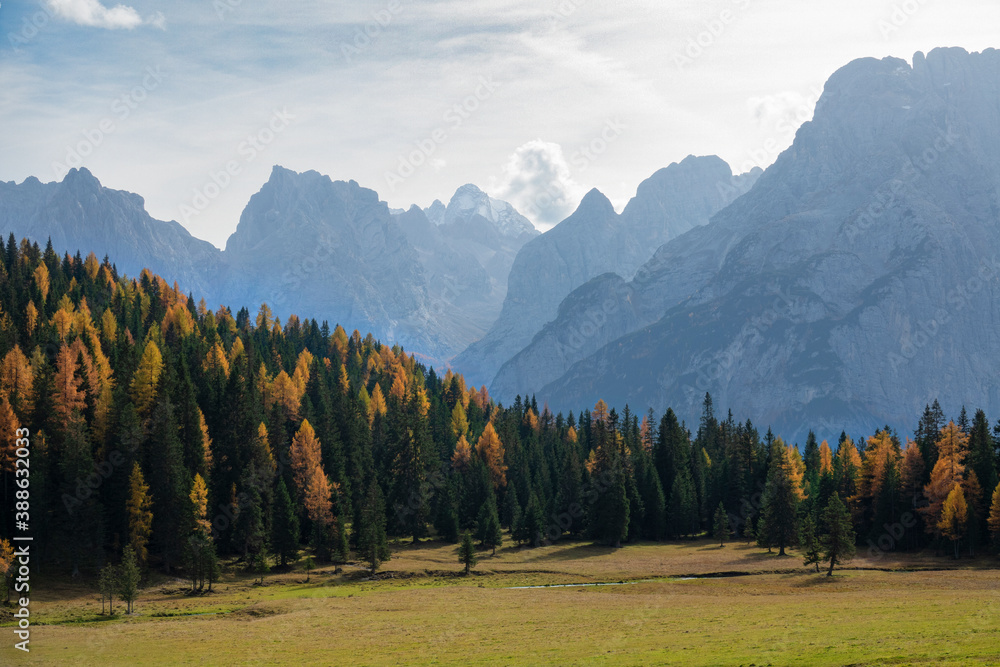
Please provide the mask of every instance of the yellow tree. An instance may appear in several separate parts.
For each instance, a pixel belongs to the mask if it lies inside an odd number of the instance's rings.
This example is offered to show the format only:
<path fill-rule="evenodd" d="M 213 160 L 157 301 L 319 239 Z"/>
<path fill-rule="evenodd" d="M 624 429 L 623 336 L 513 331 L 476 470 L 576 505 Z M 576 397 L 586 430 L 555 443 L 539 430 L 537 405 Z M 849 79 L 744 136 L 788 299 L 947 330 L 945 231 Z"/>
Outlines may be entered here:
<path fill-rule="evenodd" d="M 819 450 L 820 458 L 820 465 L 819 472 L 821 477 L 825 475 L 833 475 L 833 453 L 827 441 L 823 440 L 821 443 Z"/>
<path fill-rule="evenodd" d="M 134 463 L 130 479 L 129 495 L 126 506 L 129 520 L 129 542 L 135 551 L 139 564 L 145 564 L 148 556 L 147 547 L 152 529 L 153 514 L 151 509 L 152 499 L 149 493 L 149 487 L 145 482 L 138 463 Z"/>
<path fill-rule="evenodd" d="M 47 299 L 49 288 L 49 273 L 45 263 L 40 263 L 34 272 L 35 283 L 41 294 L 43 303 Z"/>
<path fill-rule="evenodd" d="M 34 374 L 27 358 L 17 344 L 5 355 L 0 366 L 0 390 L 7 393 L 15 412 L 25 415 L 32 410 L 32 390 L 34 382 Z"/>
<path fill-rule="evenodd" d="M 506 473 L 507 467 L 504 461 L 505 454 L 503 445 L 491 422 L 488 422 L 476 445 L 477 452 L 487 465 L 495 489 L 506 485 Z"/>
<path fill-rule="evenodd" d="M 387 405 L 382 391 L 380 386 L 377 382 L 372 392 L 368 408 L 369 420 L 370 425 L 376 417 L 384 417 L 387 412 Z"/>
<path fill-rule="evenodd" d="M 451 418 L 451 428 L 456 438 L 463 437 L 468 431 L 469 427 L 465 410 L 464 410 L 460 401 L 457 401 L 452 411 Z"/>
<path fill-rule="evenodd" d="M 307 485 L 314 470 L 321 467 L 321 444 L 308 420 L 303 420 L 302 425 L 293 438 L 290 449 L 291 465 L 295 484 L 301 497 L 305 494 Z"/>
<path fill-rule="evenodd" d="M 959 556 L 959 543 L 965 532 L 968 519 L 968 509 L 964 494 L 960 486 L 956 485 L 952 488 L 943 504 L 941 518 L 937 527 L 941 534 L 953 542 L 956 560 Z"/>
<path fill-rule="evenodd" d="M 309 471 L 307 480 L 304 490 L 304 506 L 310 520 L 324 527 L 328 526 L 333 522 L 332 505 L 332 488 L 328 478 L 318 465 Z"/>
<path fill-rule="evenodd" d="M 189 496 L 195 529 L 201 536 L 206 537 L 210 534 L 211 528 L 211 523 L 207 518 L 208 494 L 207 486 L 204 480 L 200 474 L 196 473 L 192 484 L 192 488 Z"/>
<path fill-rule="evenodd" d="M 145 416 L 150 412 L 156 397 L 157 386 L 163 369 L 162 356 L 158 347 L 154 341 L 151 339 L 147 341 L 131 383 L 132 398 L 139 413 Z"/>
<path fill-rule="evenodd" d="M 1000 485 L 999 483 L 993 492 L 990 513 L 988 519 L 988 526 L 993 539 L 994 548 L 997 553 L 1000 553 Z"/>
<path fill-rule="evenodd" d="M 17 444 L 17 432 L 19 425 L 16 417 L 5 391 L 0 391 L 0 472 L 13 471 L 15 464 Z"/>
<path fill-rule="evenodd" d="M 471 461 L 471 447 L 464 434 L 460 436 L 454 452 L 451 459 L 453 467 L 462 470 L 466 470 Z"/>
<path fill-rule="evenodd" d="M 81 388 L 81 379 L 77 373 L 77 358 L 70 346 L 62 344 L 57 354 L 53 393 L 53 410 L 61 424 L 69 424 L 74 412 L 81 411 L 85 408 L 85 396 Z"/>
<path fill-rule="evenodd" d="M 938 459 L 931 473 L 930 481 L 924 488 L 924 494 L 928 502 L 927 506 L 920 508 L 925 517 L 927 532 L 938 536 L 942 534 L 940 528 L 944 503 L 955 486 L 962 486 L 965 480 L 965 467 L 964 462 L 968 448 L 968 436 L 952 421 L 941 430 L 937 443 Z"/>
<path fill-rule="evenodd" d="M 0 539 L 0 578 L 4 583 L 6 600 L 9 601 L 10 589 L 9 585 L 12 575 L 12 567 L 14 563 L 15 553 L 10 541 L 5 539 Z"/>

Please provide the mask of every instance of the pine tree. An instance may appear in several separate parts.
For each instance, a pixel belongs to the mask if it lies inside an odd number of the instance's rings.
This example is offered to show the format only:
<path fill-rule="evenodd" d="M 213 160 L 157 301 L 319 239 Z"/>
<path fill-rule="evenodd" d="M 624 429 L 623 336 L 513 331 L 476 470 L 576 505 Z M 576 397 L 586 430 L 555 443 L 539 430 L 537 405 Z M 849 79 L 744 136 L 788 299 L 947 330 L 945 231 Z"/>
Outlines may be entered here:
<path fill-rule="evenodd" d="M 848 561 L 854 557 L 856 550 L 856 538 L 849 513 L 836 492 L 831 498 L 829 503 L 822 516 L 823 523 L 826 527 L 826 532 L 821 539 L 821 545 L 823 549 L 823 559 L 830 561 L 827 576 L 831 576 L 835 566 Z"/>
<path fill-rule="evenodd" d="M 372 576 L 382 562 L 389 560 L 390 554 L 387 542 L 385 526 L 385 509 L 381 491 L 376 482 L 370 480 L 361 513 L 357 539 L 358 550 L 358 556 L 369 564 Z"/>
<path fill-rule="evenodd" d="M 776 438 L 772 451 L 772 455 L 763 497 L 763 519 L 767 528 L 766 540 L 768 545 L 772 545 L 779 547 L 779 556 L 785 555 L 785 548 L 793 543 L 797 536 L 797 508 L 802 496 L 801 485 L 801 474 L 797 469 L 792 449 L 785 446 L 780 438 Z"/>
<path fill-rule="evenodd" d="M 131 545 L 125 545 L 118 578 L 118 593 L 120 600 L 127 604 L 126 613 L 132 615 L 135 601 L 138 597 L 140 578 L 140 567 L 134 550 Z"/>
<path fill-rule="evenodd" d="M 729 520 L 728 515 L 721 500 L 714 514 L 713 529 L 714 538 L 720 541 L 720 548 L 724 546 L 725 539 L 729 536 L 730 532 Z"/>
<path fill-rule="evenodd" d="M 817 572 L 819 572 L 819 563 L 822 559 L 821 546 L 820 542 L 816 534 L 816 526 L 813 518 L 811 512 L 806 512 L 799 525 L 799 542 L 800 548 L 803 554 L 803 566 L 814 564 Z"/>
<path fill-rule="evenodd" d="M 496 548 L 502 544 L 502 533 L 496 506 L 495 498 L 491 496 L 487 502 L 482 505 L 477 521 L 477 537 L 483 547 L 492 549 L 492 555 L 495 555 Z"/>
<path fill-rule="evenodd" d="M 468 530 L 462 534 L 462 540 L 459 549 L 459 560 L 465 567 L 465 574 L 468 575 L 471 569 L 478 561 L 472 535 Z"/>
<path fill-rule="evenodd" d="M 117 567 L 110 563 L 101 568 L 98 586 L 101 595 L 102 607 L 102 616 L 104 613 L 105 600 L 107 600 L 108 606 L 108 615 L 113 615 L 113 601 L 119 590 L 119 572 Z"/>
<path fill-rule="evenodd" d="M 274 503 L 271 542 L 282 567 L 286 567 L 289 560 L 293 561 L 297 558 L 299 545 L 299 522 L 283 479 L 279 478 L 274 498 Z"/>

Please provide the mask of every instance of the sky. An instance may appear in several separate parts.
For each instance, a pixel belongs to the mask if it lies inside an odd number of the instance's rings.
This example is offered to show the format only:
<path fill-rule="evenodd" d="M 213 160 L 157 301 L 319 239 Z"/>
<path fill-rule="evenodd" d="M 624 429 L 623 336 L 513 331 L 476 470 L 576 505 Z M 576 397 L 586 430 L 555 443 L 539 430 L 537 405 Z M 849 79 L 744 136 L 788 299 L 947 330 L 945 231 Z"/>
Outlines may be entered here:
<path fill-rule="evenodd" d="M 643 178 L 688 155 L 720 155 L 738 172 L 769 165 L 792 141 L 795 129 L 809 118 L 827 77 L 858 57 L 902 57 L 939 46 L 960 46 L 972 51 L 999 46 L 1000 3 L 977 0 L 707 0 L 602 2 L 597 0 L 353 0 L 345 2 L 230 0 L 124 1 L 122 5 L 98 0 L 3 0 L 0 9 L 0 181 L 61 180 L 70 167 L 86 166 L 105 186 L 141 194 L 152 217 L 179 221 L 194 235 L 223 248 L 249 198 L 262 187 L 275 163 L 297 171 L 316 170 L 336 180 L 355 180 L 398 209 L 449 199 L 458 187 L 470 182 L 512 203 L 544 231 L 572 212 L 586 191 L 596 186 L 621 210 Z"/>

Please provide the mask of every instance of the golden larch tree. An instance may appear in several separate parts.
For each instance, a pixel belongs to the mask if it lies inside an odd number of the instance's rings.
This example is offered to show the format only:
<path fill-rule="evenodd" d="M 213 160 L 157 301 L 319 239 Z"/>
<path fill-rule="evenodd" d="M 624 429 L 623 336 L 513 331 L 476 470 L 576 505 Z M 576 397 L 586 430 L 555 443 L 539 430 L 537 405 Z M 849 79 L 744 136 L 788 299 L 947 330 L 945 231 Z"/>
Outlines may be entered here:
<path fill-rule="evenodd" d="M 191 504 L 191 509 L 195 531 L 204 537 L 208 537 L 211 531 L 211 522 L 207 519 L 208 497 L 208 491 L 206 483 L 200 474 L 196 473 L 192 484 L 192 488 L 189 497 Z"/>
<path fill-rule="evenodd" d="M 1000 551 L 1000 485 L 999 483 L 992 493 L 992 498 L 990 510 L 987 523 L 997 551 Z"/>
<path fill-rule="evenodd" d="M 27 415 L 32 409 L 34 374 L 27 358 L 16 343 L 13 348 L 5 355 L 0 366 L 0 390 L 7 393 L 14 409 L 22 415 Z"/>
<path fill-rule="evenodd" d="M 0 472 L 13 471 L 15 466 L 16 453 L 19 423 L 5 391 L 0 390 Z"/>
<path fill-rule="evenodd" d="M 130 387 L 133 401 L 139 413 L 144 416 L 149 414 L 156 398 L 157 387 L 163 368 L 163 361 L 159 348 L 154 341 L 150 339 L 146 343 L 137 368 L 133 377 Z"/>
<path fill-rule="evenodd" d="M 332 512 L 332 487 L 327 476 L 320 467 L 316 466 L 309 471 L 308 478 L 304 490 L 304 506 L 308 516 L 312 522 L 317 523 L 325 527 L 330 525 L 334 518 Z"/>
<path fill-rule="evenodd" d="M 451 426 L 453 434 L 457 438 L 462 437 L 468 432 L 469 426 L 466 414 L 461 402 L 457 400 L 451 414 Z"/>
<path fill-rule="evenodd" d="M 506 475 L 507 467 L 504 461 L 505 454 L 503 445 L 491 422 L 488 422 L 476 445 L 477 452 L 486 464 L 489 471 L 495 489 L 506 485 Z"/>
<path fill-rule="evenodd" d="M 463 433 L 459 438 L 454 452 L 451 459 L 452 465 L 455 469 L 466 470 L 471 462 L 472 451 L 471 447 Z"/>
<path fill-rule="evenodd" d="M 134 463 L 129 482 L 129 495 L 126 506 L 129 525 L 129 542 L 135 551 L 137 558 L 141 564 L 145 564 L 148 557 L 147 547 L 152 530 L 153 513 L 151 509 L 153 500 L 149 494 L 149 487 L 145 481 L 138 463 Z"/>
<path fill-rule="evenodd" d="M 82 411 L 85 407 L 85 396 L 81 388 L 82 381 L 77 374 L 77 358 L 70 346 L 63 344 L 57 353 L 56 368 L 53 391 L 53 409 L 62 424 L 68 424 L 73 416 L 74 412 Z"/>
<path fill-rule="evenodd" d="M 953 542 L 955 550 L 955 557 L 959 558 L 959 542 L 965 533 L 968 517 L 968 508 L 964 493 L 960 485 L 955 485 L 949 493 L 942 506 L 942 514 L 937 527 L 938 531 L 945 537 Z"/>
<path fill-rule="evenodd" d="M 819 450 L 820 460 L 820 466 L 819 470 L 820 476 L 829 475 L 833 475 L 833 453 L 827 441 L 824 439 L 821 443 Z"/>
<path fill-rule="evenodd" d="M 300 495 L 304 495 L 313 470 L 321 467 L 321 444 L 308 420 L 303 420 L 301 426 L 294 436 L 290 448 L 290 454 L 293 479 Z"/>

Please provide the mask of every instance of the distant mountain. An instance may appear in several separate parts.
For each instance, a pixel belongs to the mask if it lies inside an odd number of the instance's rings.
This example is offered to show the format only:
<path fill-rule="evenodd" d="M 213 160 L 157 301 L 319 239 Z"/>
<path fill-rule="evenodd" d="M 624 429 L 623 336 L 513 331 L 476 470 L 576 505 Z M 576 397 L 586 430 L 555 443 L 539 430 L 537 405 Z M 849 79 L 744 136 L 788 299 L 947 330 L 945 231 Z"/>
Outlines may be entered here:
<path fill-rule="evenodd" d="M 135 194 L 103 187 L 90 171 L 84 168 L 70 170 L 62 182 L 42 183 L 32 176 L 20 184 L 0 181 L 0 229 L 5 235 L 12 232 L 17 238 L 27 237 L 44 246 L 49 238 L 58 252 L 93 252 L 100 259 L 108 255 L 120 270 L 136 277 L 144 267 L 197 293 L 207 293 L 221 278 L 221 252 L 210 243 L 194 238 L 177 222 L 152 219 L 145 210 L 143 198 Z"/>
<path fill-rule="evenodd" d="M 103 187 L 87 169 L 72 170 L 61 183 L 42 183 L 32 177 L 20 184 L 0 182 L 0 229 L 44 243 L 51 237 L 55 250 L 114 256 L 121 270 L 135 277 L 146 267 L 208 302 L 248 307 L 253 313 L 265 300 L 282 319 L 293 313 L 371 332 L 381 340 L 398 343 L 439 365 L 482 335 L 498 314 L 505 295 L 509 268 L 518 249 L 538 232 L 507 203 L 492 199 L 472 184 L 461 187 L 445 210 L 439 225 L 431 224 L 419 207 L 394 214 L 375 192 L 352 182 L 335 181 L 314 171 L 298 173 L 276 166 L 262 189 L 251 198 L 224 252 L 190 235 L 178 222 L 151 219 L 140 196 Z"/>
<path fill-rule="evenodd" d="M 599 279 L 570 296 L 554 322 L 516 364 L 505 392 L 529 372 L 530 363 L 571 344 L 585 309 L 574 305 L 590 290 L 608 299 L 609 319 L 624 318 L 627 324 L 593 328 L 584 355 L 566 373 L 536 389 L 555 409 L 590 405 L 600 396 L 613 405 L 629 404 L 635 412 L 669 406 L 690 417 L 697 415 L 704 392 L 711 391 L 716 403 L 794 437 L 810 427 L 833 438 L 845 427 L 852 435 L 885 425 L 909 426 L 913 415 L 938 396 L 947 410 L 956 414 L 961 404 L 1000 412 L 1000 124 L 1000 51 L 969 54 L 961 49 L 936 49 L 926 56 L 917 52 L 911 66 L 897 58 L 854 60 L 829 79 L 811 122 L 803 124 L 794 141 L 749 191 L 702 226 L 665 243 L 626 286 Z"/>
<path fill-rule="evenodd" d="M 484 337 L 471 345 L 454 360 L 454 366 L 476 383 L 489 382 L 503 364 L 529 344 L 545 324 L 556 317 L 560 302 L 573 290 L 599 275 L 611 272 L 628 280 L 661 244 L 697 226 L 704 225 L 712 215 L 749 189 L 759 174 L 759 169 L 746 175 L 734 177 L 728 165 L 718 157 L 689 157 L 660 170 L 641 184 L 621 215 L 616 214 L 610 201 L 596 189 L 586 195 L 574 213 L 552 229 L 524 245 L 514 261 L 508 281 L 508 292 L 499 317 Z M 520 375 L 511 385 L 525 386 Z M 502 381 L 498 386 L 503 394 L 508 382 Z"/>

